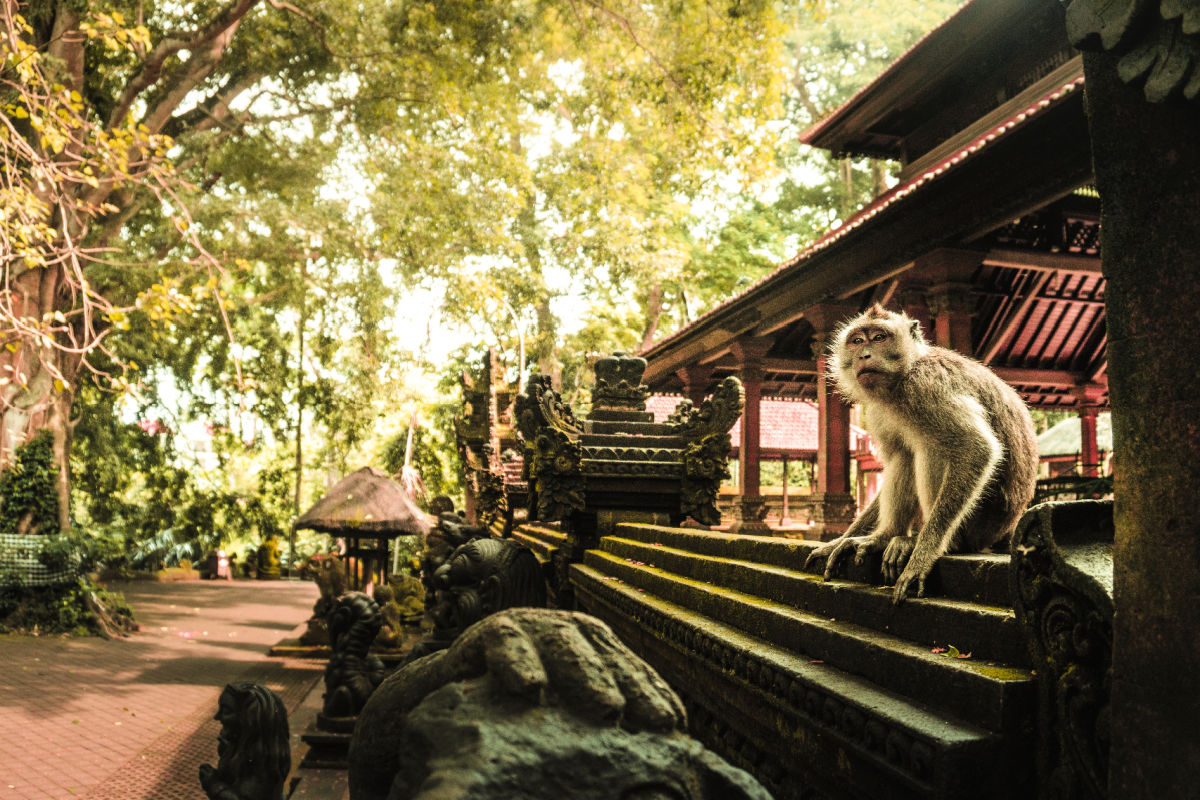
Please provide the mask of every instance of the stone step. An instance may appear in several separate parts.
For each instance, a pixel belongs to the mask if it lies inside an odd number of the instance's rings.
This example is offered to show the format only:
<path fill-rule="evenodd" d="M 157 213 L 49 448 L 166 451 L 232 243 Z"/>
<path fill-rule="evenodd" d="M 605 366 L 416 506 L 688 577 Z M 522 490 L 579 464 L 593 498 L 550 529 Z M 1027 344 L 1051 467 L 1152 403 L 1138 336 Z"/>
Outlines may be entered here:
<path fill-rule="evenodd" d="M 567 538 L 564 532 L 547 527 L 531 524 L 525 524 L 513 530 L 511 537 L 515 540 L 529 547 L 541 561 L 549 561 L 555 551 L 560 547 L 565 546 Z"/>
<path fill-rule="evenodd" d="M 653 436 L 667 436 L 672 434 L 671 428 L 664 424 L 647 421 L 638 422 L 593 420 L 589 420 L 584 423 L 585 428 L 582 443 L 586 445 L 590 443 L 590 437 L 596 435 L 630 435 Z"/>
<path fill-rule="evenodd" d="M 624 434 L 596 434 L 587 434 L 585 442 L 587 447 L 628 447 L 661 448 L 681 450 L 688 444 L 682 437 L 670 435 Z"/>
<path fill-rule="evenodd" d="M 1030 670 L 972 659 L 959 659 L 931 652 L 931 648 L 851 622 L 810 613 L 765 598 L 674 574 L 664 569 L 636 563 L 600 550 L 589 550 L 583 563 L 597 572 L 722 624 L 737 628 L 750 635 L 771 642 L 795 654 L 825 662 L 848 673 L 858 675 L 887 690 L 994 731 L 1013 731 L 1032 704 L 1035 686 Z"/>
<path fill-rule="evenodd" d="M 593 551 L 588 563 L 572 565 L 572 579 L 580 605 L 605 621 L 676 688 L 690 707 L 699 706 L 722 723 L 718 745 L 740 765 L 751 770 L 780 796 L 801 796 L 787 788 L 820 776 L 822 795 L 901 798 L 955 797 L 1016 798 L 1027 790 L 1029 775 L 1019 765 L 1031 762 L 1027 736 L 1007 736 L 943 711 L 944 702 L 931 706 L 822 658 L 818 640 L 812 648 L 770 626 L 761 627 L 746 618 L 733 625 L 691 602 L 676 603 L 633 581 L 621 582 L 619 574 L 655 572 L 647 568 L 620 569 L 608 555 Z M 942 660 L 937 666 L 945 685 L 941 689 L 960 698 L 980 686 L 972 668 Z M 961 710 L 997 724 L 996 713 L 976 714 L 973 701 Z M 933 661 L 929 654 L 907 651 L 903 659 Z M 1014 688 L 1028 689 L 1025 676 L 1005 681 Z M 836 631 L 836 623 L 820 621 Z M 994 685 L 985 694 L 995 698 Z"/>
<path fill-rule="evenodd" d="M 694 580 L 714 584 L 783 604 L 811 614 L 858 624 L 928 648 L 954 645 L 961 653 L 971 652 L 975 660 L 992 661 L 1028 667 L 1028 653 L 1012 610 L 942 598 L 911 598 L 900 606 L 893 605 L 891 589 L 843 580 L 823 581 L 820 576 L 780 567 L 722 557 L 699 555 L 688 551 L 614 536 L 601 539 L 601 549 L 619 558 L 639 562 Z"/>
<path fill-rule="evenodd" d="M 701 555 L 722 557 L 774 566 L 821 575 L 825 567 L 815 564 L 806 571 L 803 564 L 811 551 L 820 546 L 821 542 L 770 536 L 751 536 L 626 522 L 618 527 L 617 533 L 624 538 L 671 547 Z M 926 596 L 947 598 L 996 607 L 1011 607 L 1009 584 L 1009 556 L 1005 554 L 946 555 L 938 560 L 926 583 Z M 852 557 L 845 558 L 842 576 L 849 580 L 881 586 L 880 557 L 877 553 L 861 565 L 855 565 Z"/>

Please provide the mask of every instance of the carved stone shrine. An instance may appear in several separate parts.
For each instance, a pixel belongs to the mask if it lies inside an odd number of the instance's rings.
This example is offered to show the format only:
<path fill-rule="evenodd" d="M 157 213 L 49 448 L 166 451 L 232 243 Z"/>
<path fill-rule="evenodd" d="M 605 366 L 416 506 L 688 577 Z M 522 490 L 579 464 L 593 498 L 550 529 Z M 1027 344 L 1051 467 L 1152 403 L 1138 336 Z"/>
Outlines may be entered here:
<path fill-rule="evenodd" d="M 508 382 L 495 348 L 490 348 L 480 370 L 474 374 L 464 372 L 461 377 L 463 410 L 455 419 L 456 440 L 464 470 L 467 518 L 474 523 L 484 527 L 503 524 L 503 535 L 508 535 L 515 521 L 528 506 L 528 485 L 525 467 L 525 447 L 517 437 L 512 418 L 513 399 L 518 387 Z"/>
<path fill-rule="evenodd" d="M 620 521 L 678 525 L 687 516 L 706 526 L 719 522 L 716 500 L 721 481 L 727 477 L 731 443 L 729 431 L 742 412 L 744 396 L 740 380 L 729 376 L 698 409 L 686 400 L 666 422 L 656 423 L 645 405 L 650 390 L 641 382 L 646 360 L 619 352 L 596 361 L 592 408 L 585 419 L 580 422 L 551 387 L 548 376 L 534 374 L 514 405 L 515 424 L 529 447 L 531 493 L 536 499 L 536 515 L 540 522 L 562 521 L 568 544 L 555 552 L 555 576 L 551 586 L 556 605 L 569 608 L 572 601 L 567 569 Z"/>

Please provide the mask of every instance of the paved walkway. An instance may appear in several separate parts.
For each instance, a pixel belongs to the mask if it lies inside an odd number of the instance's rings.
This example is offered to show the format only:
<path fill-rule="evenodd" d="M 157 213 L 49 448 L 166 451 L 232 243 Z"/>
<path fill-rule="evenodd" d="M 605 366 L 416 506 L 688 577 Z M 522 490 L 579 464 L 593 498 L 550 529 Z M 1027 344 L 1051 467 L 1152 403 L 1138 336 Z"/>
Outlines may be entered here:
<path fill-rule="evenodd" d="M 256 680 L 279 692 L 290 713 L 319 679 L 323 665 L 314 661 L 267 659 L 266 651 L 308 618 L 318 593 L 312 582 L 207 581 L 166 584 L 139 582 L 111 587 L 125 592 L 142 630 L 124 640 L 0 637 L 0 800 L 184 798 L 204 799 L 196 774 L 199 763 L 216 763 L 217 723 L 212 720 L 221 688 L 234 679 Z"/>

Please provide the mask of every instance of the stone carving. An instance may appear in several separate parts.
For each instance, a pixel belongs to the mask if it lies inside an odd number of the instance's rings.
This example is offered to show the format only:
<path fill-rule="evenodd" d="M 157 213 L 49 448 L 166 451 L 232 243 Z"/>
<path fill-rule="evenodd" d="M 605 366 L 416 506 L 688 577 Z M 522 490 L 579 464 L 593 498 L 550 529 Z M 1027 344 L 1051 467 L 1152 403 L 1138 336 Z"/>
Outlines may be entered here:
<path fill-rule="evenodd" d="M 706 525 L 719 524 L 720 516 L 716 503 L 721 482 L 729 477 L 728 460 L 732 444 L 729 431 L 741 415 L 745 403 L 743 386 L 736 377 L 731 376 L 724 379 L 710 398 L 706 399 L 697 410 L 686 399 L 668 419 L 668 425 L 673 433 L 684 438 L 687 443 L 683 455 L 683 477 L 681 483 L 681 512 Z"/>
<path fill-rule="evenodd" d="M 382 620 L 382 626 L 374 641 L 374 650 L 398 650 L 402 648 L 410 633 L 419 630 L 420 622 L 424 614 L 425 589 L 422 583 L 416 578 L 399 572 L 388 577 L 388 583 L 374 588 L 373 597 L 379 607 Z"/>
<path fill-rule="evenodd" d="M 1129 84 L 1142 83 L 1145 97 L 1149 102 L 1163 102 L 1176 93 L 1193 102 L 1200 98 L 1200 6 L 1183 0 L 1143 0 L 1115 3 L 1110 0 L 1065 0 L 1067 33 L 1072 44 L 1082 50 L 1105 50 L 1118 57 L 1117 69 L 1121 80 Z"/>
<path fill-rule="evenodd" d="M 529 377 L 525 393 L 515 399 L 514 414 L 519 431 L 531 448 L 531 473 L 536 493 L 538 518 L 543 521 L 564 520 L 572 511 L 584 509 L 584 486 L 582 468 L 581 428 L 570 409 L 551 387 L 549 376 L 537 374 Z"/>
<path fill-rule="evenodd" d="M 473 472 L 475 483 L 476 508 L 477 518 L 483 526 L 488 527 L 507 515 L 507 500 L 504 489 L 503 477 L 498 464 L 493 468 L 492 446 L 486 443 L 483 447 L 483 458 Z"/>
<path fill-rule="evenodd" d="M 423 600 L 432 600 L 437 587 L 433 579 L 437 571 L 457 548 L 471 540 L 488 536 L 487 530 L 467 524 L 463 518 L 454 513 L 444 513 L 439 518 L 437 526 L 425 539 L 425 546 L 421 558 L 421 578 L 425 594 Z"/>
<path fill-rule="evenodd" d="M 350 795 L 352 800 L 400 800 L 451 797 L 467 800 L 501 797 L 555 800 L 686 798 L 694 800 L 769 800 L 769 795 L 750 775 L 729 765 L 686 734 L 686 712 L 672 689 L 600 621 L 582 614 L 552 610 L 514 609 L 493 615 L 467 630 L 450 648 L 397 670 L 379 689 L 361 715 L 350 750 Z"/>
<path fill-rule="evenodd" d="M 1112 549 L 1114 532 L 1111 501 L 1077 501 L 1041 504 L 1028 511 L 1019 524 L 1012 541 L 1011 590 L 1016 614 L 1039 677 L 1038 781 L 1042 798 L 1107 798 L 1112 646 L 1113 642 Z"/>
<path fill-rule="evenodd" d="M 261 544 L 256 553 L 257 563 L 257 578 L 261 580 L 274 580 L 280 578 L 280 562 L 278 538 L 272 534 Z"/>
<path fill-rule="evenodd" d="M 596 381 L 592 394 L 592 407 L 593 413 L 598 410 L 645 411 L 645 400 L 649 395 L 649 387 L 640 381 L 648 363 L 645 359 L 620 352 L 599 359 L 593 367 Z"/>
<path fill-rule="evenodd" d="M 382 620 L 378 606 L 371 597 L 361 592 L 349 592 L 338 598 L 328 618 L 329 631 L 333 653 L 326 669 L 323 714 L 328 717 L 348 717 L 356 715 L 384 677 L 384 666 L 381 660 L 368 652 L 382 625 Z"/>
<path fill-rule="evenodd" d="M 214 718 L 222 724 L 218 740 L 218 764 L 215 768 L 208 764 L 199 766 L 199 779 L 206 796 L 212 800 L 283 800 L 284 783 L 291 766 L 289 731 L 286 711 L 280 699 L 269 689 L 252 682 L 235 682 L 227 685 L 220 695 L 218 709 Z"/>
<path fill-rule="evenodd" d="M 319 589 L 320 594 L 314 605 L 312 614 L 307 623 L 307 629 L 300 637 L 300 642 L 307 646 L 329 645 L 328 618 L 336 599 L 347 590 L 347 578 L 344 562 L 335 552 L 309 559 L 302 572 L 312 576 Z"/>
<path fill-rule="evenodd" d="M 382 584 L 374 588 L 372 596 L 378 607 L 382 623 L 379 631 L 374 640 L 374 649 L 397 650 L 401 648 L 406 638 L 406 630 L 402 619 L 399 605 L 396 601 L 394 591 L 390 585 Z"/>
<path fill-rule="evenodd" d="M 447 647 L 463 630 L 483 618 L 500 610 L 521 606 L 544 607 L 546 603 L 546 586 L 542 568 L 533 552 L 521 543 L 510 540 L 478 538 L 459 546 L 433 574 L 434 597 L 431 609 L 434 627 L 430 634 L 413 648 L 406 661 L 410 661 Z"/>

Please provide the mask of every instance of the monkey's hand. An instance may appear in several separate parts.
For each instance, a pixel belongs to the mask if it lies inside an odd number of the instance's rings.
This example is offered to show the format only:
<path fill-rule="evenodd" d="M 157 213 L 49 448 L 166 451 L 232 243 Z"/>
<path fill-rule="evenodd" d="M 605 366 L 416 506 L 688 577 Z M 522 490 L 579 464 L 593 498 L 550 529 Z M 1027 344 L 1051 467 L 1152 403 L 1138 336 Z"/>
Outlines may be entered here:
<path fill-rule="evenodd" d="M 811 553 L 805 563 L 805 569 L 813 562 L 824 558 L 826 565 L 823 576 L 826 581 L 835 575 L 839 561 L 848 550 L 853 550 L 855 554 L 855 562 L 862 565 L 868 554 L 883 550 L 890 537 L 883 537 L 875 535 L 853 537 L 843 536 L 838 539 L 820 546 Z"/>

